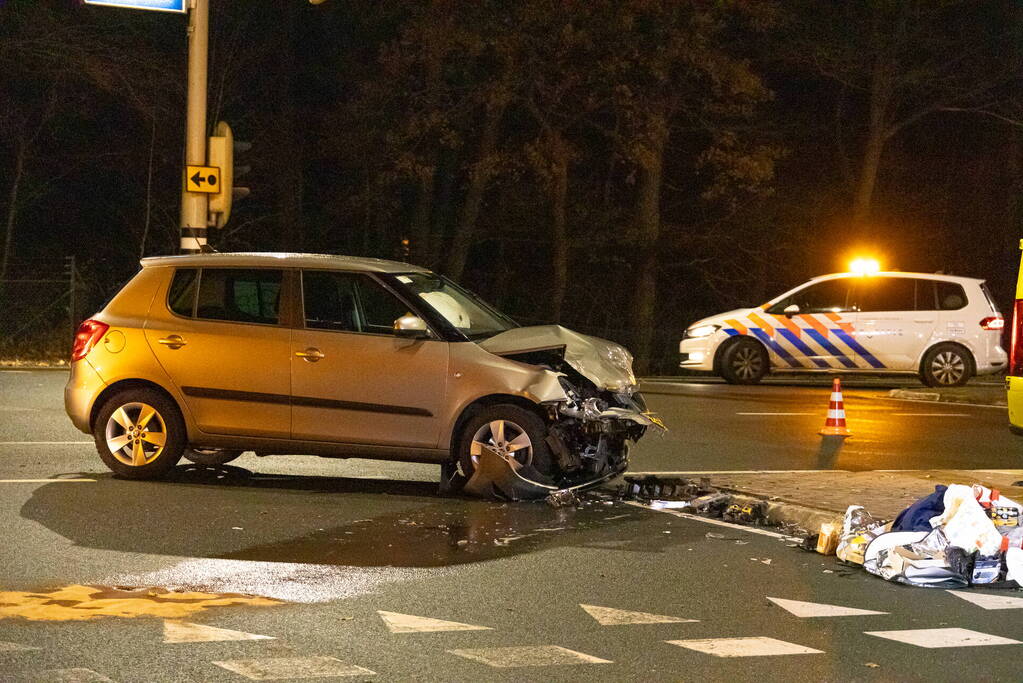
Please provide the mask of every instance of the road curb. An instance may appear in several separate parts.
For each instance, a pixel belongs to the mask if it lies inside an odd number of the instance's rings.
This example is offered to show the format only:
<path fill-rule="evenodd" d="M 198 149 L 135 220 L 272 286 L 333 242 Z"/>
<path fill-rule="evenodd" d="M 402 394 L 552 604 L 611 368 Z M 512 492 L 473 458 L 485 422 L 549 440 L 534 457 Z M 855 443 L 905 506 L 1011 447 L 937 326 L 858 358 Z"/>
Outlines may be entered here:
<path fill-rule="evenodd" d="M 768 524 L 786 529 L 799 528 L 810 534 L 817 533 L 823 523 L 840 522 L 843 517 L 842 513 L 813 508 L 787 501 L 774 499 L 750 494 L 741 490 L 725 487 L 716 487 L 721 491 L 732 496 L 732 502 L 741 505 L 760 503 L 766 503 L 767 508 L 765 514 Z"/>
<path fill-rule="evenodd" d="M 888 394 L 889 398 L 920 401 L 940 402 L 941 398 L 941 394 L 934 392 L 917 391 L 898 389 L 891 389 Z"/>

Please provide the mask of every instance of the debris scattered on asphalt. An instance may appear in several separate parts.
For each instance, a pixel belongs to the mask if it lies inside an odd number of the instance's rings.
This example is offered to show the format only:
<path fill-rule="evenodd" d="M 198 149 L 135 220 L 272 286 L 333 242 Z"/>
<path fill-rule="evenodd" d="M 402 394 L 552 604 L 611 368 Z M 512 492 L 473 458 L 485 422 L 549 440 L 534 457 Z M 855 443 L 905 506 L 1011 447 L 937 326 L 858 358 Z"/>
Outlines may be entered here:
<path fill-rule="evenodd" d="M 568 489 L 562 489 L 551 493 L 545 498 L 546 502 L 550 507 L 554 508 L 573 507 L 579 505 L 579 499 L 573 491 Z"/>
<path fill-rule="evenodd" d="M 862 506 L 849 506 L 843 519 L 836 554 L 844 562 L 861 565 L 868 572 L 890 581 L 916 586 L 948 589 L 981 585 L 991 588 L 1023 588 L 1023 506 L 980 484 L 971 485 L 951 484 L 935 486 L 935 492 L 911 504 L 892 521 L 874 520 Z M 835 532 L 835 524 L 823 524 L 816 548 L 827 555 Z"/>

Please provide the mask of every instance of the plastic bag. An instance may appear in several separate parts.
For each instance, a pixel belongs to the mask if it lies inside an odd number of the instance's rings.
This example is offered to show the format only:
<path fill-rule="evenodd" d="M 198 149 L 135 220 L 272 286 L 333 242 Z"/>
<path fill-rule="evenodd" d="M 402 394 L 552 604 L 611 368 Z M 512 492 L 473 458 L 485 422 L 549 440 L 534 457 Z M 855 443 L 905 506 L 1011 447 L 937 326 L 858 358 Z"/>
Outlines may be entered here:
<path fill-rule="evenodd" d="M 930 522 L 933 527 L 942 527 L 949 544 L 970 551 L 977 549 L 984 555 L 992 555 L 999 551 L 1001 544 L 1001 535 L 976 497 L 974 487 L 952 484 L 945 493 L 945 509 L 942 515 L 932 518 Z"/>

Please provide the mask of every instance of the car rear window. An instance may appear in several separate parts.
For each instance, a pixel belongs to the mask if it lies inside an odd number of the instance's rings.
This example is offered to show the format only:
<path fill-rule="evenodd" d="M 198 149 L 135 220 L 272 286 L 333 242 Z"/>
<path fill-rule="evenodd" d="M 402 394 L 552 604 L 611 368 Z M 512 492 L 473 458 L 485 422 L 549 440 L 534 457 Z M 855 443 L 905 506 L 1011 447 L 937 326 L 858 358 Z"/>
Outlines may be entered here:
<path fill-rule="evenodd" d="M 956 283 L 943 281 L 935 281 L 936 299 L 938 310 L 958 310 L 964 308 L 967 304 L 967 298 L 964 290 L 962 286 Z"/>
<path fill-rule="evenodd" d="M 200 275 L 195 310 L 195 317 L 203 319 L 263 324 L 278 324 L 282 271 L 265 269 L 235 269 L 203 268 Z"/>
<path fill-rule="evenodd" d="M 186 317 L 193 317 L 197 281 L 198 283 L 198 269 L 191 268 L 189 269 L 178 269 L 175 273 L 168 293 L 168 307 L 176 314 Z"/>

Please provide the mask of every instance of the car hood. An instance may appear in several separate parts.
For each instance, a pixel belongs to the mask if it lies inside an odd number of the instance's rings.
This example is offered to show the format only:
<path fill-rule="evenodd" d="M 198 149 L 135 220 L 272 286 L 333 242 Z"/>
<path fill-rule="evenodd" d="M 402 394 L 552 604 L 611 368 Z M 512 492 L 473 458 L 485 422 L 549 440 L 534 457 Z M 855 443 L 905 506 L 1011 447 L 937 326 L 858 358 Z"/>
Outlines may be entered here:
<path fill-rule="evenodd" d="M 737 309 L 707 317 L 694 322 L 688 325 L 687 329 L 699 326 L 711 324 L 720 324 L 727 319 L 736 319 L 741 318 L 754 311 L 759 310 L 758 307 L 745 308 Z"/>
<path fill-rule="evenodd" d="M 575 332 L 557 325 L 512 328 L 480 342 L 479 346 L 489 352 L 501 356 L 511 356 L 517 354 L 551 350 L 561 352 L 565 362 L 599 388 L 614 391 L 622 391 L 635 386 L 636 382 L 632 367 L 632 356 L 625 348 L 613 342 Z"/>

